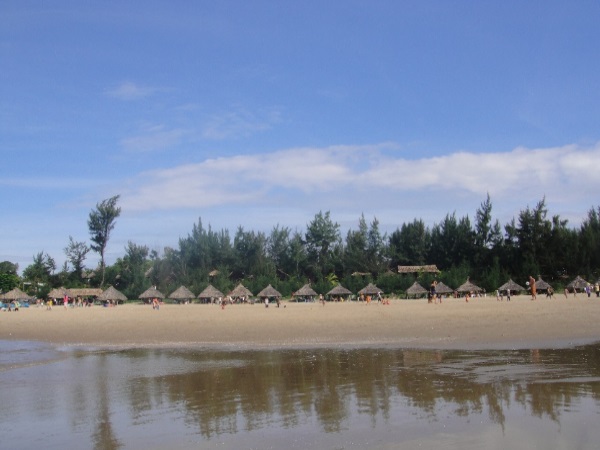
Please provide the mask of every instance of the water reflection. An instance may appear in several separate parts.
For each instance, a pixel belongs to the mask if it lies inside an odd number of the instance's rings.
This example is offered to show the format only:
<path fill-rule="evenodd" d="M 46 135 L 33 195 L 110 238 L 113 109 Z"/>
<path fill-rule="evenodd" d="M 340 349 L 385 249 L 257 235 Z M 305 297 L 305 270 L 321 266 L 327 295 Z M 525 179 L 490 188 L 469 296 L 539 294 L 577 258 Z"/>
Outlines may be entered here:
<path fill-rule="evenodd" d="M 217 439 L 233 448 L 258 446 L 263 439 L 278 439 L 290 448 L 320 447 L 349 448 L 350 443 L 379 439 L 383 449 L 386 443 L 435 437 L 443 423 L 443 432 L 458 439 L 468 429 L 472 419 L 496 426 L 507 439 L 520 433 L 523 417 L 540 419 L 536 425 L 544 431 L 529 430 L 537 439 L 552 423 L 559 426 L 553 432 L 569 436 L 571 423 L 587 422 L 591 413 L 597 420 L 600 395 L 600 346 L 588 346 L 576 349 L 484 352 L 395 350 L 381 349 L 246 351 L 232 352 L 146 349 L 94 352 L 72 352 L 69 356 L 44 365 L 23 365 L 0 373 L 3 388 L 0 392 L 0 435 L 8 438 L 11 448 L 29 448 L 42 442 L 45 448 L 70 446 L 91 447 L 99 449 L 176 447 L 191 448 Z M 600 432 L 591 423 L 584 431 L 589 438 L 578 448 L 587 448 L 587 442 L 595 442 Z M 29 420 L 37 424 L 25 433 L 13 425 Z M 338 444 L 329 445 L 329 435 L 337 437 Z M 473 441 L 465 448 L 474 448 L 482 443 Z M 339 444 L 339 437 L 347 437 L 347 445 Z M 566 414 L 568 425 L 563 429 L 562 418 Z M 298 440 L 295 446 L 290 443 L 291 436 Z M 484 433 L 481 428 L 469 433 Z"/>

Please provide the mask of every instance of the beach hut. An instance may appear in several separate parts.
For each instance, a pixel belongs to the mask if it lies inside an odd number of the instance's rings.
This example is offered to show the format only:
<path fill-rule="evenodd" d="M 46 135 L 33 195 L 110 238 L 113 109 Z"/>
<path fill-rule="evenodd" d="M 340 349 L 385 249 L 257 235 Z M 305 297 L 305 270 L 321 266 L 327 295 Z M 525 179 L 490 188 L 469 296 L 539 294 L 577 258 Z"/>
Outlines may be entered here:
<path fill-rule="evenodd" d="M 239 283 L 233 290 L 229 292 L 228 296 L 234 299 L 241 299 L 241 301 L 245 302 L 249 299 L 254 296 L 251 291 L 246 288 L 242 283 Z"/>
<path fill-rule="evenodd" d="M 280 300 L 282 295 L 274 288 L 273 288 L 270 283 L 269 285 L 257 294 L 257 297 L 261 299 L 261 301 L 265 301 L 267 299 L 275 299 L 277 303 L 277 306 L 279 306 Z"/>
<path fill-rule="evenodd" d="M 300 299 L 301 299 L 305 301 L 314 301 L 317 296 L 318 296 L 317 292 L 313 290 L 310 286 L 310 284 L 306 284 L 292 294 L 292 298 L 293 296 L 296 302 Z"/>
<path fill-rule="evenodd" d="M 336 297 L 341 299 L 348 298 L 352 295 L 352 292 L 340 284 L 338 284 L 328 292 L 325 294 L 331 298 L 332 298 Z"/>
<path fill-rule="evenodd" d="M 574 291 L 574 292 L 577 290 L 581 291 L 585 289 L 586 287 L 590 285 L 590 283 L 589 283 L 581 277 L 577 276 L 576 278 L 567 285 L 567 288 Z"/>
<path fill-rule="evenodd" d="M 186 287 L 182 285 L 176 290 L 167 297 L 168 298 L 174 300 L 176 300 L 178 303 L 184 301 L 182 302 L 190 301 L 195 298 L 195 295 Z"/>
<path fill-rule="evenodd" d="M 375 295 L 383 293 L 383 290 L 382 290 L 372 283 L 370 283 L 358 292 L 359 294 L 370 295 Z"/>
<path fill-rule="evenodd" d="M 509 280 L 498 288 L 499 293 L 503 293 L 507 291 L 515 292 L 519 292 L 526 291 L 527 289 L 518 284 L 511 279 L 509 279 Z"/>
<path fill-rule="evenodd" d="M 148 302 L 152 299 L 156 298 L 160 299 L 164 299 L 165 296 L 160 291 L 155 288 L 157 287 L 152 286 L 145 291 L 141 294 L 140 294 L 138 298 L 144 300 L 144 302 L 148 301 Z"/>
<path fill-rule="evenodd" d="M 440 280 L 436 285 L 435 289 L 437 294 L 444 294 L 446 295 L 451 294 L 455 291 L 454 290 L 442 282 Z"/>
<path fill-rule="evenodd" d="M 55 288 L 50 291 L 47 295 L 47 298 L 52 299 L 61 299 L 63 298 L 65 294 L 70 297 L 72 297 L 72 296 L 68 289 L 64 287 L 58 287 L 60 288 Z"/>
<path fill-rule="evenodd" d="M 358 292 L 359 295 L 363 295 L 367 301 L 368 302 L 370 298 L 374 296 L 376 297 L 380 297 L 383 292 L 383 290 L 382 290 L 375 285 L 371 283 L 370 283 Z"/>
<path fill-rule="evenodd" d="M 202 303 L 214 303 L 217 299 L 225 297 L 223 293 L 210 284 L 198 295 L 198 298 Z"/>
<path fill-rule="evenodd" d="M 422 296 L 426 295 L 428 291 L 421 285 L 416 281 L 406 290 L 407 300 L 409 296 L 413 296 L 417 299 L 417 296 Z"/>
<path fill-rule="evenodd" d="M 9 291 L 4 294 L 0 295 L 0 298 L 9 302 L 14 301 L 22 300 L 23 301 L 28 301 L 32 298 L 24 292 L 18 288 L 15 288 L 10 291 Z"/>
<path fill-rule="evenodd" d="M 483 289 L 474 284 L 473 284 L 468 278 L 467 281 L 457 288 L 456 291 L 460 293 L 479 293 L 483 291 Z"/>
<path fill-rule="evenodd" d="M 110 286 L 98 296 L 97 299 L 103 302 L 114 302 L 115 304 L 119 302 L 125 302 L 128 300 L 126 296 L 118 290 L 112 286 Z"/>
<path fill-rule="evenodd" d="M 536 289 L 539 291 L 547 291 L 547 290 L 552 288 L 550 284 L 543 280 L 540 275 L 536 281 Z"/>

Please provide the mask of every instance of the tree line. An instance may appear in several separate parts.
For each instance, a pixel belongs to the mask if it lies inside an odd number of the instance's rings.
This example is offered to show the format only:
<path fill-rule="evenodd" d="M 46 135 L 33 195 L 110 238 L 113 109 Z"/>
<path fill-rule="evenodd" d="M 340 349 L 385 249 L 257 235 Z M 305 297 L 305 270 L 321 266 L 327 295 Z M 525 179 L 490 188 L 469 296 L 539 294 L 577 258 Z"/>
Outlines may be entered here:
<path fill-rule="evenodd" d="M 369 222 L 361 214 L 357 228 L 348 230 L 344 236 L 329 212 L 319 211 L 302 231 L 277 224 L 267 233 L 238 226 L 232 236 L 228 229 L 213 230 L 199 219 L 185 238 L 180 238 L 176 248 L 166 247 L 161 254 L 145 245 L 129 241 L 122 256 L 109 266 L 105 265 L 104 252 L 121 211 L 117 205 L 119 196 L 102 201 L 90 213 L 88 224 L 91 243 L 77 242 L 71 236 L 64 250 L 67 260 L 58 272 L 53 257 L 43 252 L 38 253 L 19 279 L 16 265 L 6 261 L 0 264 L 0 289 L 6 290 L 11 284 L 22 283 L 32 294 L 42 295 L 54 287 L 104 287 L 111 284 L 132 299 L 153 284 L 166 295 L 183 284 L 197 294 L 210 283 L 225 293 L 241 281 L 255 294 L 270 283 L 286 297 L 307 282 L 317 291 L 325 293 L 339 282 L 355 293 L 371 281 L 387 293 L 402 294 L 416 279 L 425 286 L 435 278 L 455 288 L 468 279 L 490 292 L 511 278 L 522 284 L 529 275 L 540 276 L 558 290 L 577 275 L 596 282 L 600 274 L 600 207 L 592 207 L 579 227 L 568 227 L 568 221 L 557 215 L 549 216 L 545 198 L 532 207 L 528 206 L 504 226 L 492 217 L 492 204 L 489 194 L 476 210 L 473 219 L 448 212 L 442 220 L 429 227 L 420 218 L 404 223 L 391 233 L 381 233 L 377 217 Z M 398 265 L 423 265 L 436 264 L 441 274 L 397 274 Z M 89 251 L 97 252 L 102 259 L 94 271 L 86 270 L 84 263 Z"/>

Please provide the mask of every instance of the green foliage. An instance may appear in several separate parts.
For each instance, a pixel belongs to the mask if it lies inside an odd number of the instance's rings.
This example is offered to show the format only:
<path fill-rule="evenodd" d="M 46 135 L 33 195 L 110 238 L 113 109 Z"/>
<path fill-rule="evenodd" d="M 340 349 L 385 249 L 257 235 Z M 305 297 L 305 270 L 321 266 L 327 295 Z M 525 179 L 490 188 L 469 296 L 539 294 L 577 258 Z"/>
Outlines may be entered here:
<path fill-rule="evenodd" d="M 7 292 L 19 286 L 20 279 L 16 274 L 8 273 L 4 273 L 0 272 L 0 292 Z"/>
<path fill-rule="evenodd" d="M 18 271 L 18 264 L 10 262 L 11 261 L 2 261 L 4 262 L 0 262 L 0 273 L 10 274 L 17 275 Z"/>
<path fill-rule="evenodd" d="M 111 267 L 103 268 L 101 286 L 105 279 L 133 299 L 153 284 L 166 294 L 184 284 L 197 295 L 210 283 L 225 294 L 241 281 L 255 293 L 271 283 L 285 298 L 309 281 L 318 293 L 326 293 L 338 282 L 355 293 L 372 281 L 389 294 L 403 293 L 415 280 L 415 275 L 397 275 L 397 266 L 436 264 L 442 274 L 418 273 L 416 279 L 426 288 L 435 277 L 454 289 L 469 279 L 490 292 L 511 278 L 521 283 L 528 275 L 540 276 L 558 288 L 576 274 L 595 282 L 600 276 L 600 207 L 591 208 L 579 229 L 570 228 L 567 221 L 557 216 L 549 217 L 544 198 L 532 208 L 528 206 L 502 228 L 492 215 L 492 204 L 489 194 L 475 212 L 473 225 L 468 216 L 458 217 L 451 212 L 429 229 L 420 218 L 401 225 L 389 235 L 382 235 L 376 217 L 369 224 L 361 214 L 356 229 L 349 229 L 342 241 L 339 224 L 333 221 L 329 212 L 318 212 L 303 232 L 276 225 L 268 235 L 238 227 L 232 240 L 227 229 L 217 231 L 204 227 L 200 218 L 188 236 L 179 240 L 178 248 L 165 248 L 162 254 L 129 241 L 124 254 Z M 53 259 L 42 251 L 23 272 L 24 283 L 37 293 L 61 285 L 77 286 L 83 283 L 80 276 L 89 247 L 70 238 L 65 253 L 74 270 L 70 273 L 66 263 L 60 273 L 54 274 L 56 267 Z M 98 203 L 88 222 L 92 239 L 91 249 L 102 255 L 120 209 L 116 205 L 119 196 Z M 0 273 L 16 274 L 17 266 L 7 261 L 0 263 Z M 16 279 L 3 277 L 5 285 L 13 285 Z"/>
<path fill-rule="evenodd" d="M 103 287 L 105 279 L 105 253 L 106 247 L 110 238 L 110 232 L 115 228 L 116 219 L 120 216 L 121 208 L 116 206 L 120 196 L 116 195 L 97 204 L 95 209 L 90 212 L 88 220 L 88 226 L 92 242 L 91 249 L 101 255 L 101 270 L 102 274 L 100 286 Z"/>

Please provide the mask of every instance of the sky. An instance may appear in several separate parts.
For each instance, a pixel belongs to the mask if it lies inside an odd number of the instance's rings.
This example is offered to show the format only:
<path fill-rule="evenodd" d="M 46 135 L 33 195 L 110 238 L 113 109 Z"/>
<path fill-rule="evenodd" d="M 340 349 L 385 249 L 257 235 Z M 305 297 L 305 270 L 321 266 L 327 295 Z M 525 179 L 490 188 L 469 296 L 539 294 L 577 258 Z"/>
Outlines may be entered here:
<path fill-rule="evenodd" d="M 124 255 L 128 240 L 161 253 L 165 247 L 176 247 L 198 221 L 215 230 L 228 229 L 232 238 L 238 227 L 268 233 L 277 225 L 302 232 L 319 211 L 328 211 L 343 233 L 356 228 L 362 214 L 369 223 L 376 218 L 382 231 L 390 232 L 418 218 L 431 227 L 449 213 L 472 218 L 489 193 L 493 217 L 503 225 L 544 198 L 550 215 L 559 215 L 575 228 L 599 202 L 600 178 L 600 3 L 595 1 L 406 1 L 402 0 L 290 1 L 54 1 L 2 0 L 0 9 L 0 195 L 2 207 L 0 226 L 0 261 L 10 260 L 24 270 L 39 252 L 50 254 L 61 268 L 69 238 L 90 243 L 87 219 L 98 202 L 118 194 L 121 212 L 107 247 L 107 264 Z M 90 252 L 85 266 L 95 268 L 99 255 Z"/>

